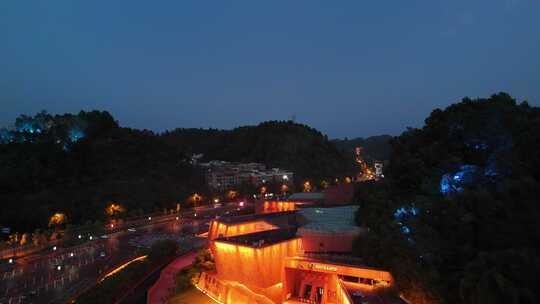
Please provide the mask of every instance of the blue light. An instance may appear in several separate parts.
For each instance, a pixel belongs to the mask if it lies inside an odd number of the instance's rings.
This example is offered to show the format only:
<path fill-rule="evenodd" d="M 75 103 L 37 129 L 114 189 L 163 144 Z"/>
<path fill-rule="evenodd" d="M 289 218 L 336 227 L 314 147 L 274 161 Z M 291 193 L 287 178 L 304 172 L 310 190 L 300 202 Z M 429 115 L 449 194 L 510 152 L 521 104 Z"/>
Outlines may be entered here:
<path fill-rule="evenodd" d="M 452 192 L 451 182 L 450 175 L 448 174 L 446 174 L 442 176 L 440 183 L 440 192 L 444 195 L 446 195 Z"/>
<path fill-rule="evenodd" d="M 440 183 L 440 192 L 444 195 L 455 192 L 459 192 L 463 191 L 465 186 L 469 186 L 473 185 L 478 182 L 478 177 L 479 167 L 474 165 L 462 165 L 456 173 L 450 174 L 446 174 L 442 176 Z"/>
<path fill-rule="evenodd" d="M 32 133 L 34 132 L 34 128 L 32 124 L 30 122 L 26 122 L 17 127 L 17 131 L 22 132 L 27 132 Z"/>
<path fill-rule="evenodd" d="M 394 212 L 394 216 L 396 219 L 403 218 L 406 214 L 407 216 L 407 212 L 405 208 L 403 207 L 396 209 L 396 211 Z"/>
<path fill-rule="evenodd" d="M 393 215 L 396 220 L 404 219 L 405 218 L 411 216 L 415 216 L 419 214 L 419 212 L 417 208 L 415 207 L 401 207 L 396 209 Z"/>
<path fill-rule="evenodd" d="M 401 232 L 405 234 L 410 234 L 411 231 L 409 227 L 405 226 L 402 226 L 400 229 Z"/>
<path fill-rule="evenodd" d="M 75 127 L 71 129 L 70 130 L 68 135 L 71 142 L 75 142 L 85 137 L 85 136 L 84 132 L 80 129 L 76 127 Z"/>

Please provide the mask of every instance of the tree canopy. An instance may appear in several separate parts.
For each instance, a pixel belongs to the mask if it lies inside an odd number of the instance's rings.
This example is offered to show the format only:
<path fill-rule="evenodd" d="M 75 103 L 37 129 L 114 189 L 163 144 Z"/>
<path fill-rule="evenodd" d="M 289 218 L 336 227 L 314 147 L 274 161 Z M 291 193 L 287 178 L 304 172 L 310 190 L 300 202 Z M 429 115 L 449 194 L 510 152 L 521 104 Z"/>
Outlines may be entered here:
<path fill-rule="evenodd" d="M 506 93 L 499 93 L 488 98 L 474 99 L 465 98 L 443 110 L 434 110 L 420 129 L 409 129 L 392 141 L 392 154 L 385 181 L 360 185 L 357 195 L 361 207 L 357 215 L 359 224 L 367 226 L 372 233 L 364 239 L 359 239 L 355 246 L 356 253 L 371 264 L 386 268 L 393 272 L 405 297 L 415 303 L 536 303 L 540 297 L 535 274 L 540 268 L 540 261 L 536 248 L 540 238 L 537 220 L 540 215 L 538 200 L 540 193 L 540 110 L 525 103 L 518 103 Z"/>

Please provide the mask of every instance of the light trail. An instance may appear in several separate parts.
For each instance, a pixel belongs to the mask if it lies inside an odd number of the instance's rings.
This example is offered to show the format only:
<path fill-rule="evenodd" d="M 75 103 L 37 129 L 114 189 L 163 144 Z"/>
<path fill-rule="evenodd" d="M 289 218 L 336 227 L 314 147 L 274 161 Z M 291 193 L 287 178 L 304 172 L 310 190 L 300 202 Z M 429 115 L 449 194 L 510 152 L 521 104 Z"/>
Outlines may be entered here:
<path fill-rule="evenodd" d="M 145 260 L 148 256 L 149 255 L 145 255 L 133 259 L 123 264 L 112 270 L 108 273 L 99 281 L 100 283 L 106 279 L 108 277 L 115 274 L 116 273 L 127 267 L 129 265 L 134 262 L 139 261 Z"/>

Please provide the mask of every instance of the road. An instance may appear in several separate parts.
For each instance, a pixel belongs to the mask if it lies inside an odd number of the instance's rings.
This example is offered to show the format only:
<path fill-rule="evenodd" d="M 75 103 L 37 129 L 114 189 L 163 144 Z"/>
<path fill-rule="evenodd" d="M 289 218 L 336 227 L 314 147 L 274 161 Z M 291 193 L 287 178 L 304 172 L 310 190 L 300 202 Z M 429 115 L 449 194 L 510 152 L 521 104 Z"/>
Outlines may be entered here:
<path fill-rule="evenodd" d="M 181 213 L 178 219 L 174 216 L 146 219 L 146 223 L 135 228 L 129 227 L 116 228 L 103 236 L 95 236 L 92 240 L 78 246 L 69 248 L 59 248 L 18 259 L 11 265 L 2 265 L 0 269 L 0 304 L 39 303 L 62 303 L 89 287 L 93 286 L 104 274 L 131 258 L 141 255 L 143 250 L 149 247 L 157 240 L 167 238 L 177 240 L 181 246 L 188 246 L 192 243 L 193 237 L 183 233 L 184 227 L 196 224 L 201 227 L 216 215 L 235 210 L 236 206 L 226 206 L 221 208 L 202 208 L 197 210 Z"/>

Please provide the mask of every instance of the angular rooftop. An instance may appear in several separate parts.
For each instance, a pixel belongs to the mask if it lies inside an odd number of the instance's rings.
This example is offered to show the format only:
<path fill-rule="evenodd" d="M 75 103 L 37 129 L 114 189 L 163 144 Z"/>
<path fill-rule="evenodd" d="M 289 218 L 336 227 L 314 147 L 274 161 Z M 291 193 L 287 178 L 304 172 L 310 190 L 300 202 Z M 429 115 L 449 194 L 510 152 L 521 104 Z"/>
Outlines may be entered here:
<path fill-rule="evenodd" d="M 218 242 L 223 242 L 246 246 L 255 248 L 259 248 L 271 245 L 292 239 L 298 238 L 296 235 L 296 229 L 275 229 L 271 230 L 236 236 L 228 237 L 221 237 L 214 240 Z"/>

